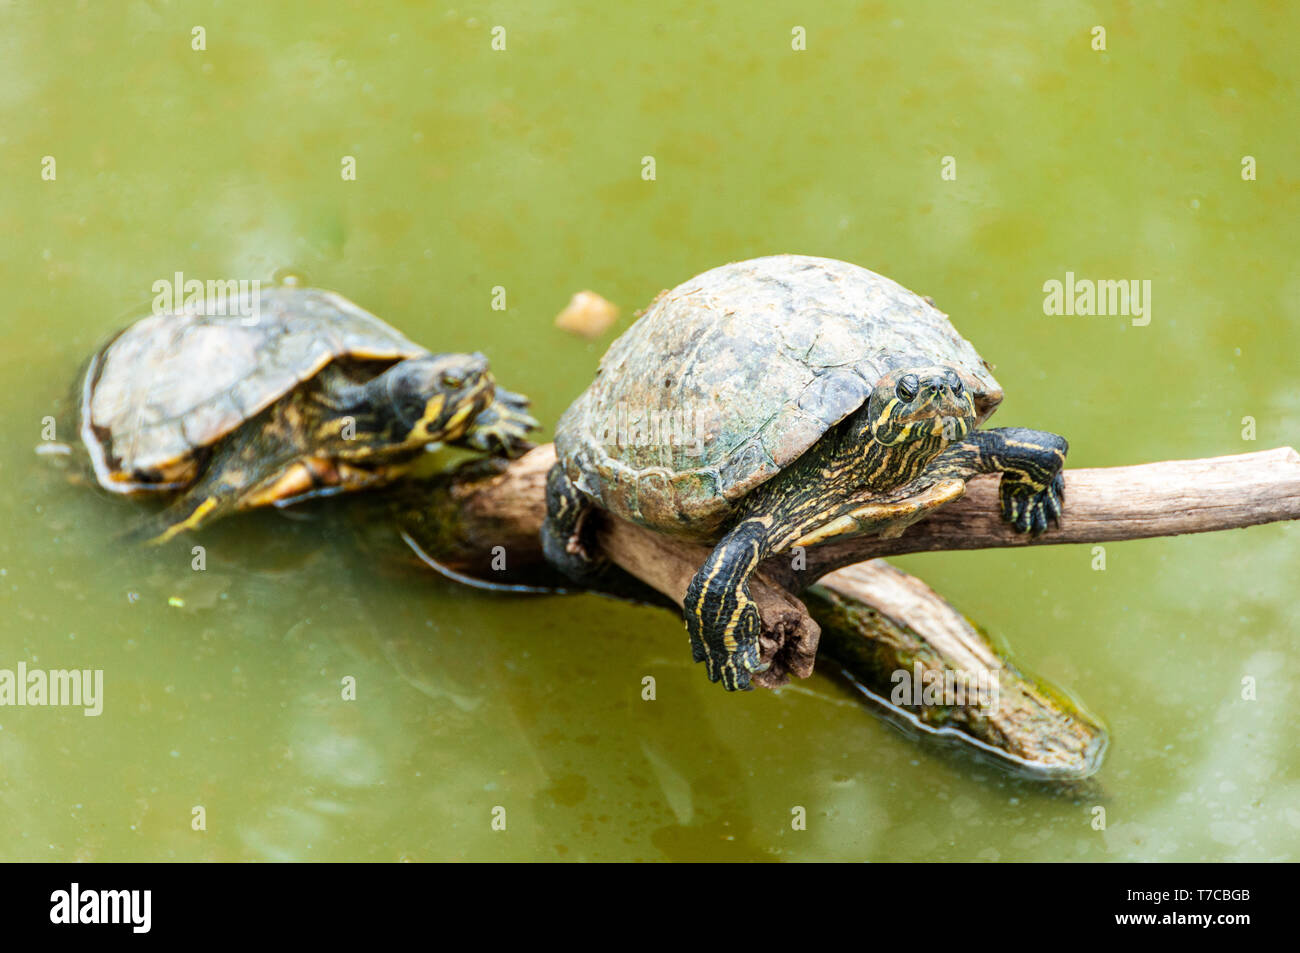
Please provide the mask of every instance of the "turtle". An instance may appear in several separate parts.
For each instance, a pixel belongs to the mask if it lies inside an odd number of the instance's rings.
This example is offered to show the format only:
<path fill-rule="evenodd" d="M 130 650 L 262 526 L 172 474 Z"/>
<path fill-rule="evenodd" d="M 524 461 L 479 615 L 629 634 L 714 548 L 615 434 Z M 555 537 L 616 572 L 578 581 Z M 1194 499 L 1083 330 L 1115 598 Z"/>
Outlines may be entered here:
<path fill-rule="evenodd" d="M 1057 434 L 1020 428 L 979 429 L 1004 397 L 990 366 L 931 301 L 878 274 L 844 261 L 797 255 L 774 255 L 715 267 L 662 294 L 608 349 L 591 384 L 563 414 L 555 429 L 556 462 L 547 474 L 547 513 L 540 540 L 548 560 L 573 579 L 589 580 L 607 565 L 595 550 L 590 514 L 603 511 L 671 536 L 714 546 L 685 591 L 683 613 L 695 662 L 704 662 L 708 678 L 731 691 L 751 689 L 751 675 L 766 670 L 759 651 L 760 614 L 749 594 L 748 579 L 764 558 L 862 533 L 891 536 L 963 494 L 968 477 L 999 472 L 1001 515 L 1018 531 L 1036 536 L 1060 519 L 1064 497 L 1062 472 L 1069 444 Z"/>
<path fill-rule="evenodd" d="M 171 502 L 131 536 L 160 543 L 235 511 L 266 505 L 286 506 L 307 498 L 380 486 L 399 476 L 430 444 L 441 442 L 512 458 L 533 447 L 525 435 L 537 427 L 524 396 L 496 387 L 483 354 L 432 353 L 334 291 L 290 285 L 263 288 L 214 314 L 195 309 L 147 315 L 116 334 L 96 352 L 82 371 L 76 397 L 79 433 L 95 482 L 106 491 L 133 497 L 169 497 Z"/>

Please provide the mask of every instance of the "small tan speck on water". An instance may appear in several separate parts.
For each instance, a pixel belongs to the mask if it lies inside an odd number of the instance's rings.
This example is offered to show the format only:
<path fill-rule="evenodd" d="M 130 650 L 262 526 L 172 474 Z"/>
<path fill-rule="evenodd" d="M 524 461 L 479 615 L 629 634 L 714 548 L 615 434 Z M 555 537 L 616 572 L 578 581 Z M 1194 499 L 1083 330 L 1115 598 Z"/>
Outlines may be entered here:
<path fill-rule="evenodd" d="M 598 338 L 608 330 L 618 317 L 619 308 L 595 292 L 584 290 L 575 294 L 566 308 L 556 316 L 555 325 L 564 330 L 591 339 Z"/>
<path fill-rule="evenodd" d="M 168 605 L 172 607 L 184 607 L 185 603 L 184 599 L 176 596 L 173 596 L 168 598 Z"/>

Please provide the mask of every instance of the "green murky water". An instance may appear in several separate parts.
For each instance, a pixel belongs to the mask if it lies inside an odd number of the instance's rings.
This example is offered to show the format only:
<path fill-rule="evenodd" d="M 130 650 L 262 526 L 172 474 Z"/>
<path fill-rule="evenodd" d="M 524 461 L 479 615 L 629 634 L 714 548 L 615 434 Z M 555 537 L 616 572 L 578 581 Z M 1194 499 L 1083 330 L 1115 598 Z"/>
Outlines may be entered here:
<path fill-rule="evenodd" d="M 666 3 L 639 15 L 603 3 L 427 4 L 264 4 L 255 15 L 202 3 L 0 3 L 0 370 L 5 381 L 0 456 L 0 664 L 104 669 L 105 711 L 0 708 L 0 857 L 30 859 L 692 859 L 1294 859 L 1300 842 L 1300 759 L 1295 744 L 1300 541 L 1295 526 L 1111 545 L 1101 573 L 1087 547 L 913 557 L 900 561 L 1013 646 L 1023 664 L 1077 693 L 1110 724 L 1112 754 L 1094 786 L 1068 795 L 922 748 L 867 715 L 843 684 L 824 674 L 781 692 L 728 698 L 691 665 L 679 620 L 595 597 L 501 598 L 376 571 L 325 512 L 243 517 L 207 533 L 208 570 L 192 572 L 187 551 L 128 552 L 112 541 L 132 514 L 67 483 L 31 452 L 82 360 L 105 334 L 148 307 L 155 279 L 268 276 L 285 267 L 339 290 L 433 348 L 487 351 L 501 380 L 534 396 L 539 418 L 553 422 L 589 376 L 603 347 L 561 334 L 549 322 L 574 291 L 589 286 L 631 311 L 676 282 L 724 261 L 784 250 L 852 259 L 933 296 L 995 365 L 1008 396 L 997 420 L 1064 432 L 1080 466 L 1232 453 L 1300 442 L 1297 116 L 1296 9 L 1285 4 L 1039 5 L 1010 22 L 999 5 L 867 3 L 830 14 L 800 4 Z M 1044 316 L 1042 284 L 1070 270 L 1080 277 L 1151 280 L 1151 318 Z M 642 675 L 657 676 L 659 701 L 639 700 Z M 1090 49 L 1092 26 L 1107 27 L 1107 52 Z M 790 830 L 793 806 L 808 809 L 808 831 Z M 339 700 L 345 675 L 357 679 L 358 701 Z M 806 27 L 807 51 L 791 51 L 793 26 Z M 493 287 L 507 288 L 507 311 L 490 309 Z M 356 181 L 340 178 L 342 156 L 356 157 Z M 506 27 L 506 52 L 491 50 L 493 26 Z M 1244 155 L 1256 157 L 1258 180 L 1242 181 Z M 207 831 L 191 830 L 193 806 L 206 808 Z M 206 29 L 206 52 L 191 50 L 193 27 Z M 643 156 L 655 157 L 657 180 L 641 179 Z M 495 806 L 506 808 L 507 830 L 490 829 Z M 1257 680 L 1257 700 L 1241 699 L 1244 676 Z M 1257 440 L 1242 440 L 1244 416 L 1257 420 Z"/>

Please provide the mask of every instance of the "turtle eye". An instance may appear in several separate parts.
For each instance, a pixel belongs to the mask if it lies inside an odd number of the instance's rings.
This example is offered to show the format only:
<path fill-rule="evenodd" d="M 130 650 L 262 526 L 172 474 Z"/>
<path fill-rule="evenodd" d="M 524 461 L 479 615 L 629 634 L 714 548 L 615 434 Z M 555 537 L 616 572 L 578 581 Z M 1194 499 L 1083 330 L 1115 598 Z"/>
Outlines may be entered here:
<path fill-rule="evenodd" d="M 458 375 L 450 373 L 445 373 L 442 378 L 442 384 L 445 388 L 452 389 L 459 389 L 464 383 L 464 379 Z"/>
<path fill-rule="evenodd" d="M 916 399 L 919 389 L 919 381 L 915 375 L 908 374 L 901 378 L 896 385 L 895 392 L 898 398 L 906 402 L 910 402 Z"/>
<path fill-rule="evenodd" d="M 947 378 L 949 386 L 954 396 L 958 397 L 962 396 L 964 389 L 963 383 L 958 375 L 954 372 L 949 372 Z"/>

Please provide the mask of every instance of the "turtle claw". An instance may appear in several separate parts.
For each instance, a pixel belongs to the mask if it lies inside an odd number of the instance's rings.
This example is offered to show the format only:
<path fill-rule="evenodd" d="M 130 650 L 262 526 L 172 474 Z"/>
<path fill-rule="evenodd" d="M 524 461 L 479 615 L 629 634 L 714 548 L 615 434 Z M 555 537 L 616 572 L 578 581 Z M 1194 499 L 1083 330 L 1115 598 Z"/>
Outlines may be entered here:
<path fill-rule="evenodd" d="M 1064 486 L 1063 473 L 1057 473 L 1049 487 L 1046 500 L 1048 515 L 1052 521 L 1059 525 L 1063 509 L 1064 493 Z"/>
<path fill-rule="evenodd" d="M 1019 532 L 1035 537 L 1042 534 L 1048 527 L 1049 523 L 1059 524 L 1063 506 L 1064 493 L 1063 476 L 1059 471 L 1053 475 L 1048 484 L 1044 486 L 1021 474 L 1009 471 L 1003 474 L 1000 490 L 1003 517 Z"/>
<path fill-rule="evenodd" d="M 593 513 L 593 507 L 566 476 L 562 466 L 556 463 L 548 473 L 546 489 L 547 515 L 540 535 L 544 554 L 548 562 L 569 578 L 582 585 L 594 585 L 606 568 L 607 562 L 593 550 L 594 542 L 589 521 Z"/>
<path fill-rule="evenodd" d="M 516 458 L 536 446 L 526 438 L 528 433 L 539 428 L 539 422 L 526 412 L 531 402 L 523 395 L 498 387 L 495 391 L 494 401 L 479 415 L 462 441 L 463 445 L 482 452 L 502 455 L 512 459 Z"/>
<path fill-rule="evenodd" d="M 762 661 L 758 637 L 762 620 L 755 603 L 742 596 L 736 609 L 738 616 L 733 630 L 721 639 L 706 641 L 706 633 L 697 630 L 701 627 L 692 625 L 690 619 L 700 617 L 690 610 L 691 600 L 688 592 L 687 627 L 690 638 L 693 661 L 704 663 L 709 681 L 720 682 L 727 691 L 752 691 L 751 674 L 766 671 L 771 665 Z M 729 650 L 726 644 L 732 637 L 736 648 Z"/>
<path fill-rule="evenodd" d="M 728 660 L 722 667 L 720 680 L 724 688 L 728 691 L 752 691 L 754 687 L 751 682 L 750 673 L 737 665 L 734 658 Z"/>
<path fill-rule="evenodd" d="M 737 662 L 736 656 L 707 654 L 695 660 L 705 662 L 707 676 L 712 683 L 720 682 L 727 691 L 753 691 L 750 672 Z"/>

